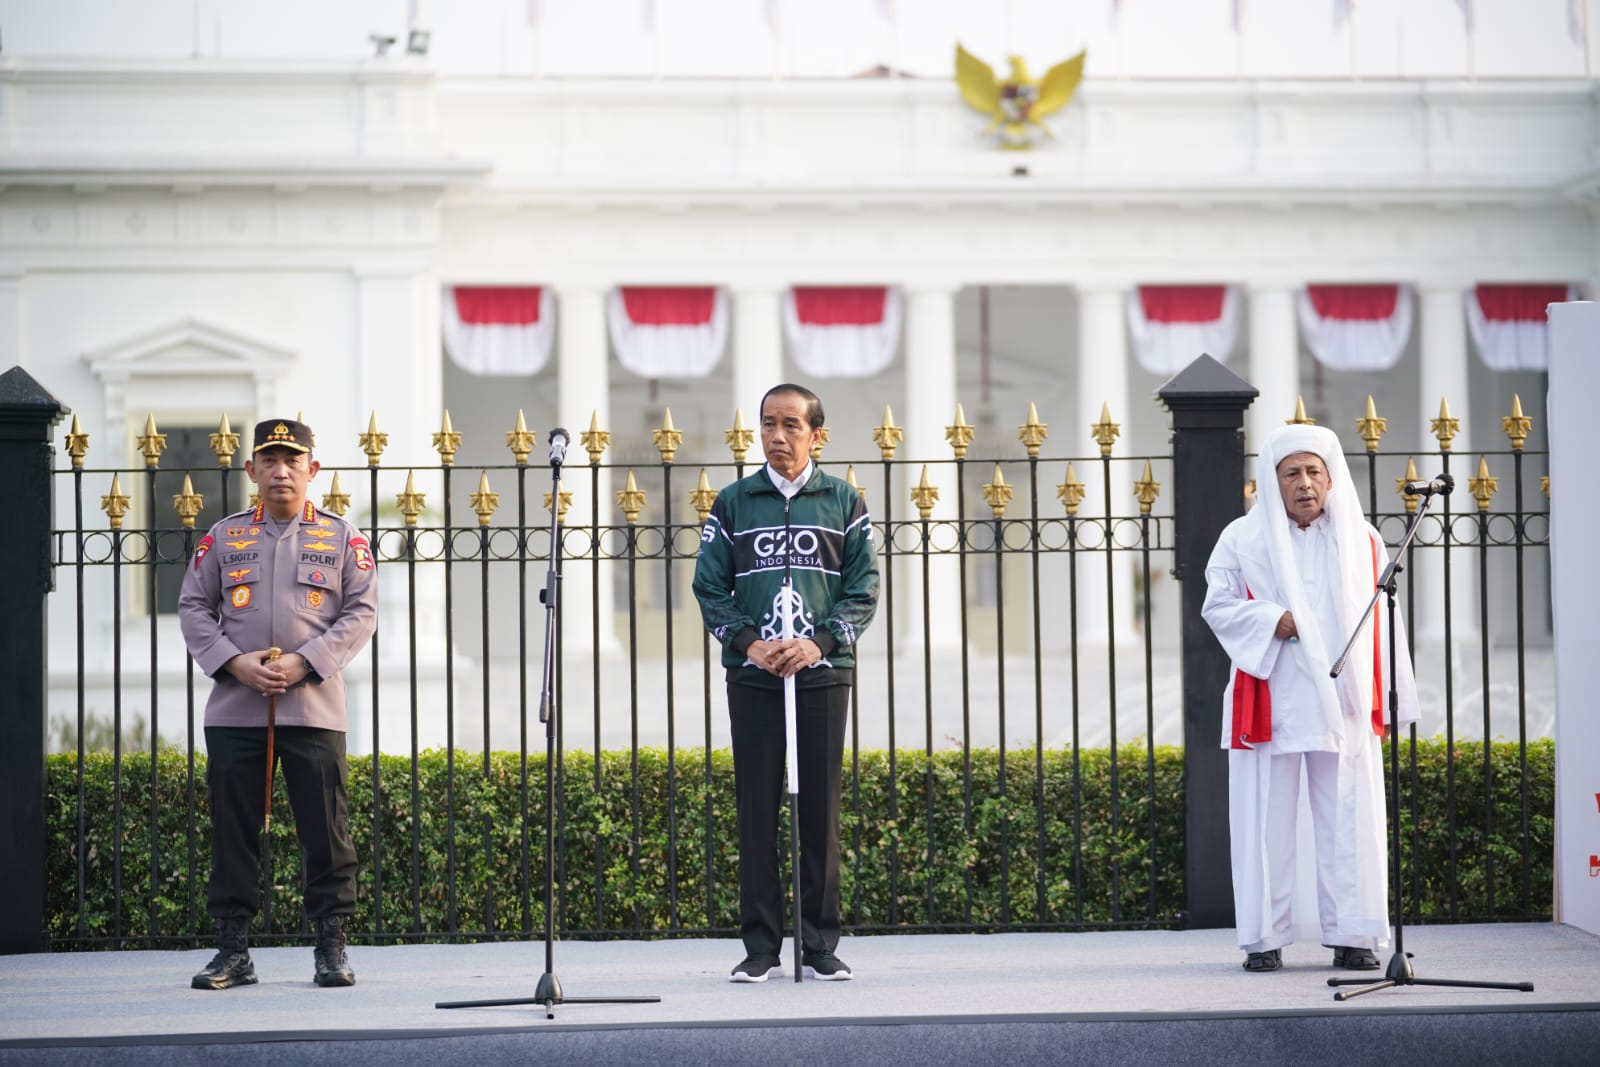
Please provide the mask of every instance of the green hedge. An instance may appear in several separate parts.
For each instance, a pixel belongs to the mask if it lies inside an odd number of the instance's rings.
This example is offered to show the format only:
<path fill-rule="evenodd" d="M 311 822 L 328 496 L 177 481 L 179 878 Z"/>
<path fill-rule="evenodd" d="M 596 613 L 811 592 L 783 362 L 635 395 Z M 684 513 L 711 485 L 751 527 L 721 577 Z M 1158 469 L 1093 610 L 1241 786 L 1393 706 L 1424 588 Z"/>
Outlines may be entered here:
<path fill-rule="evenodd" d="M 885 752 L 862 752 L 854 780 L 847 757 L 841 883 L 847 924 L 853 928 L 1012 928 L 1174 924 L 1183 905 L 1184 823 L 1181 749 L 1156 749 L 1151 791 L 1146 751 L 1136 744 L 1118 750 L 1116 832 L 1112 833 L 1112 761 L 1107 750 L 1084 750 L 1075 773 L 1070 750 L 1008 752 L 1003 799 L 996 751 L 897 752 L 892 780 Z M 382 941 L 525 936 L 543 928 L 543 755 L 530 756 L 525 777 L 517 754 L 461 755 L 429 751 L 417 759 L 415 815 L 410 757 L 381 757 L 381 863 L 375 863 L 373 762 L 361 757 L 350 765 L 351 828 L 360 861 L 356 927 L 364 939 Z M 731 755 L 701 750 L 679 750 L 669 773 L 666 752 L 652 748 L 637 754 L 637 787 L 630 753 L 566 753 L 556 924 L 570 935 L 734 932 L 738 921 Z M 202 756 L 195 759 L 191 828 L 189 767 L 183 753 L 163 752 L 157 764 L 158 848 L 152 896 L 150 757 L 140 752 L 121 758 L 120 828 L 115 820 L 113 759 L 106 753 L 90 754 L 84 765 L 85 863 L 82 914 L 78 905 L 76 757 L 49 757 L 48 929 L 57 947 L 169 944 L 210 935 L 204 902 L 209 863 L 209 821 Z M 1416 833 L 1413 837 L 1410 790 L 1402 795 L 1408 861 L 1408 915 L 1426 919 L 1548 918 L 1551 895 L 1553 744 L 1547 740 L 1528 745 L 1528 845 L 1522 848 L 1521 776 L 1515 743 L 1493 744 L 1494 833 L 1485 835 L 1482 744 L 1458 744 L 1455 755 L 1454 882 L 1444 745 L 1436 740 L 1419 743 Z M 280 777 L 273 840 L 273 935 L 301 935 L 299 854 Z M 1043 771 L 1043 879 L 1040 873 L 1039 763 Z M 1494 864 L 1492 904 L 1487 890 L 1489 857 Z M 1154 873 L 1149 858 L 1154 797 Z M 933 852 L 928 862 L 930 796 Z"/>

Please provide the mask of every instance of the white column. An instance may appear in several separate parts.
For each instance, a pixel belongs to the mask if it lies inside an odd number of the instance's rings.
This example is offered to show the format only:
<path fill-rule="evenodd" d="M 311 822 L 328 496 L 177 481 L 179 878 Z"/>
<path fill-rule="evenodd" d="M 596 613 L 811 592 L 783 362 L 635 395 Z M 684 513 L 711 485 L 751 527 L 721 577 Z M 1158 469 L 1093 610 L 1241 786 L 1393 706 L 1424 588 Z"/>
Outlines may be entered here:
<path fill-rule="evenodd" d="M 313 429 L 332 420 L 363 434 L 375 412 L 379 430 L 389 436 L 381 457 L 377 505 L 385 528 L 400 525 L 394 504 L 410 473 L 416 490 L 424 494 L 426 510 L 418 525 L 437 526 L 442 522 L 443 483 L 439 455 L 430 444 L 442 421 L 442 354 L 437 323 L 438 285 L 430 275 L 401 267 L 360 269 L 354 276 L 354 318 L 355 366 L 347 389 L 306 391 L 285 380 L 276 390 L 262 389 L 263 415 L 301 410 Z M 407 751 L 412 743 L 409 709 L 414 698 L 419 709 L 417 744 L 439 744 L 444 702 L 445 615 L 443 566 L 419 562 L 413 574 L 402 560 L 380 564 L 379 644 L 381 661 L 396 669 L 385 670 L 381 686 L 382 750 L 391 753 Z M 370 676 L 363 667 L 351 679 L 363 692 L 349 713 L 350 744 L 358 750 L 371 747 Z M 364 461 L 353 436 L 335 441 L 321 440 L 324 463 Z M 420 669 L 415 699 L 401 665 L 411 659 L 411 610 L 415 605 L 416 657 Z M 318 405 L 323 396 L 343 395 L 354 408 L 347 416 L 329 420 Z M 364 478 L 342 481 L 359 506 L 366 501 Z M 312 484 L 311 497 L 318 502 L 332 481 L 325 473 Z M 381 556 L 402 547 L 395 534 L 387 534 L 377 547 Z"/>
<path fill-rule="evenodd" d="M 609 409 L 609 351 L 603 286 L 558 287 L 557 348 L 557 422 L 569 431 L 570 441 L 562 488 L 573 496 L 567 523 L 573 530 L 589 527 L 597 505 L 599 526 L 620 525 L 624 519 L 616 504 L 611 471 L 602 467 L 599 473 L 597 499 L 593 471 L 580 437 L 594 420 L 601 429 L 614 432 Z M 615 647 L 614 608 L 610 592 L 611 566 L 600 563 L 600 595 L 597 603 L 593 591 L 593 569 L 589 563 L 571 563 L 565 566 L 562 587 L 565 643 L 572 650 L 590 650 L 593 645 L 590 618 L 598 617 L 601 649 Z M 614 449 L 601 456 L 602 466 L 615 462 Z M 539 486 L 537 502 L 549 487 Z M 574 541 L 567 546 L 574 551 L 583 547 Z M 540 521 L 548 521 L 548 513 L 540 513 Z M 548 455 L 542 448 L 535 455 Z"/>
<path fill-rule="evenodd" d="M 735 290 L 733 298 L 733 407 L 742 413 L 746 428 L 757 431 L 760 417 L 759 404 L 766 391 L 784 380 L 780 292 L 775 288 L 741 288 Z M 758 438 L 752 448 L 751 459 L 759 462 L 761 456 Z M 718 416 L 729 421 L 717 425 L 732 426 L 732 410 Z"/>
<path fill-rule="evenodd" d="M 953 423 L 957 404 L 954 290 L 950 287 L 921 287 L 907 292 L 906 395 L 903 414 L 896 412 L 906 436 L 895 456 L 913 461 L 902 469 L 901 483 L 896 488 L 896 514 L 912 517 L 919 515 L 908 493 L 919 482 L 922 463 L 927 463 L 930 481 L 939 488 L 939 500 L 932 511 L 932 520 L 956 520 L 957 478 L 952 451 L 945 437 L 945 427 Z M 929 633 L 934 649 L 959 648 L 959 559 L 953 554 L 932 558 L 928 579 Z M 904 640 L 920 646 L 922 624 L 921 569 L 908 559 L 896 585 L 907 592 L 898 616 L 905 620 Z M 954 545 L 954 535 L 948 532 L 935 536 L 935 547 Z"/>
<path fill-rule="evenodd" d="M 1282 285 L 1251 286 L 1249 293 L 1249 381 L 1260 392 L 1247 413 L 1247 452 L 1256 453 L 1272 430 L 1293 416 L 1297 399 L 1300 394 L 1298 334 L 1294 290 Z"/>
<path fill-rule="evenodd" d="M 1111 421 L 1126 428 L 1131 415 L 1128 379 L 1128 348 L 1125 321 L 1126 288 L 1118 287 L 1079 289 L 1078 379 L 1076 417 L 1063 442 L 1070 455 L 1096 457 L 1074 465 L 1079 480 L 1087 487 L 1079 516 L 1102 523 L 1107 516 L 1100 450 L 1090 428 L 1100 420 L 1103 407 L 1109 410 Z M 1080 639 L 1090 643 L 1106 643 L 1111 632 L 1133 636 L 1133 559 L 1126 553 L 1114 554 L 1115 623 L 1108 623 L 1106 605 L 1108 582 L 1104 555 L 1094 553 L 1079 564 L 1077 613 Z M 1113 442 L 1111 472 L 1111 516 L 1138 514 L 1131 489 L 1140 472 L 1114 458 L 1129 451 L 1124 435 Z M 1105 532 L 1084 530 L 1082 543 L 1097 547 L 1104 543 Z"/>
<path fill-rule="evenodd" d="M 1439 452 L 1440 446 L 1431 424 L 1439 415 L 1441 399 L 1447 400 L 1452 418 L 1460 420 L 1459 431 L 1451 443 L 1451 468 L 1459 487 L 1450 500 L 1453 514 L 1473 511 L 1474 503 L 1466 491 L 1466 481 L 1475 474 L 1474 457 L 1470 455 L 1468 340 L 1464 305 L 1465 287 L 1454 285 L 1424 286 L 1420 295 L 1421 310 L 1420 429 L 1417 452 Z M 1418 584 L 1416 629 L 1419 639 L 1442 641 L 1444 631 L 1443 554 L 1437 549 L 1420 549 L 1412 555 Z M 1452 552 L 1451 613 L 1452 636 L 1457 643 L 1476 634 L 1477 607 L 1475 551 Z M 1418 458 L 1418 475 L 1427 480 L 1440 472 L 1441 457 Z M 1427 527 L 1420 536 L 1429 537 Z"/>
<path fill-rule="evenodd" d="M 28 361 L 24 358 L 22 328 L 22 279 L 20 273 L 0 273 L 0 369 L 12 366 L 27 366 Z"/>

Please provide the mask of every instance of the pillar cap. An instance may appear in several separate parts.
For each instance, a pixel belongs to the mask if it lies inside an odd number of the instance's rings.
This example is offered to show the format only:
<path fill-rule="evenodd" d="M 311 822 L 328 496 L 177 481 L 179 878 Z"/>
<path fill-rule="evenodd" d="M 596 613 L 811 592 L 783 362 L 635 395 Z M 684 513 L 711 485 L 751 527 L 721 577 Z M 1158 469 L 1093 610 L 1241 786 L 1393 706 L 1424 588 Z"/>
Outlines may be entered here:
<path fill-rule="evenodd" d="M 1208 354 L 1202 354 L 1157 389 L 1157 395 L 1168 409 L 1204 407 L 1235 407 L 1242 411 L 1259 395 L 1259 391 Z"/>
<path fill-rule="evenodd" d="M 69 413 L 70 409 L 61 403 L 20 366 L 15 366 L 0 375 L 0 422 L 12 424 L 38 425 L 46 429 L 53 426 Z"/>

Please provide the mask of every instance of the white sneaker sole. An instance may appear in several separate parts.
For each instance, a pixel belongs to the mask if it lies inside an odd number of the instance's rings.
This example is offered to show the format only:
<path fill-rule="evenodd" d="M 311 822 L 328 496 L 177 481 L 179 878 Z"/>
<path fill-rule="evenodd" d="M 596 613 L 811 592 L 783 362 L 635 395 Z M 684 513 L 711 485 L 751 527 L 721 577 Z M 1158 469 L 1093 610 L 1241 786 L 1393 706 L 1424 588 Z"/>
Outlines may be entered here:
<path fill-rule="evenodd" d="M 804 977 L 820 981 L 848 981 L 853 979 L 853 974 L 848 970 L 841 970 L 832 974 L 821 974 L 808 965 L 804 967 Z"/>
<path fill-rule="evenodd" d="M 744 983 L 749 984 L 766 982 L 771 977 L 783 977 L 784 973 L 780 965 L 775 965 L 767 971 L 759 975 L 752 975 L 738 971 L 732 975 L 731 980 L 736 983 Z"/>

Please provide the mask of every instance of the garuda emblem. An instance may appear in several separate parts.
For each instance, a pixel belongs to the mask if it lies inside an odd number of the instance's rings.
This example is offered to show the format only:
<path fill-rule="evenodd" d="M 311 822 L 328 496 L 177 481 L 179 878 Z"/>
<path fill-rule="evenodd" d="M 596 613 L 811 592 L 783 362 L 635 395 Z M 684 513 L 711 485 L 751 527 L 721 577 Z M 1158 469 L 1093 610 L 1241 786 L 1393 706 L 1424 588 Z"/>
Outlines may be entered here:
<path fill-rule="evenodd" d="M 1004 80 L 997 78 L 993 68 L 958 44 L 956 48 L 956 79 L 963 98 L 970 106 L 991 119 L 987 132 L 997 134 L 1001 148 L 1011 150 L 1025 150 L 1032 147 L 1039 131 L 1053 138 L 1053 133 L 1042 120 L 1070 102 L 1081 80 L 1086 51 L 1054 65 L 1038 81 L 1030 77 L 1023 57 L 1009 56 L 1010 72 Z"/>

